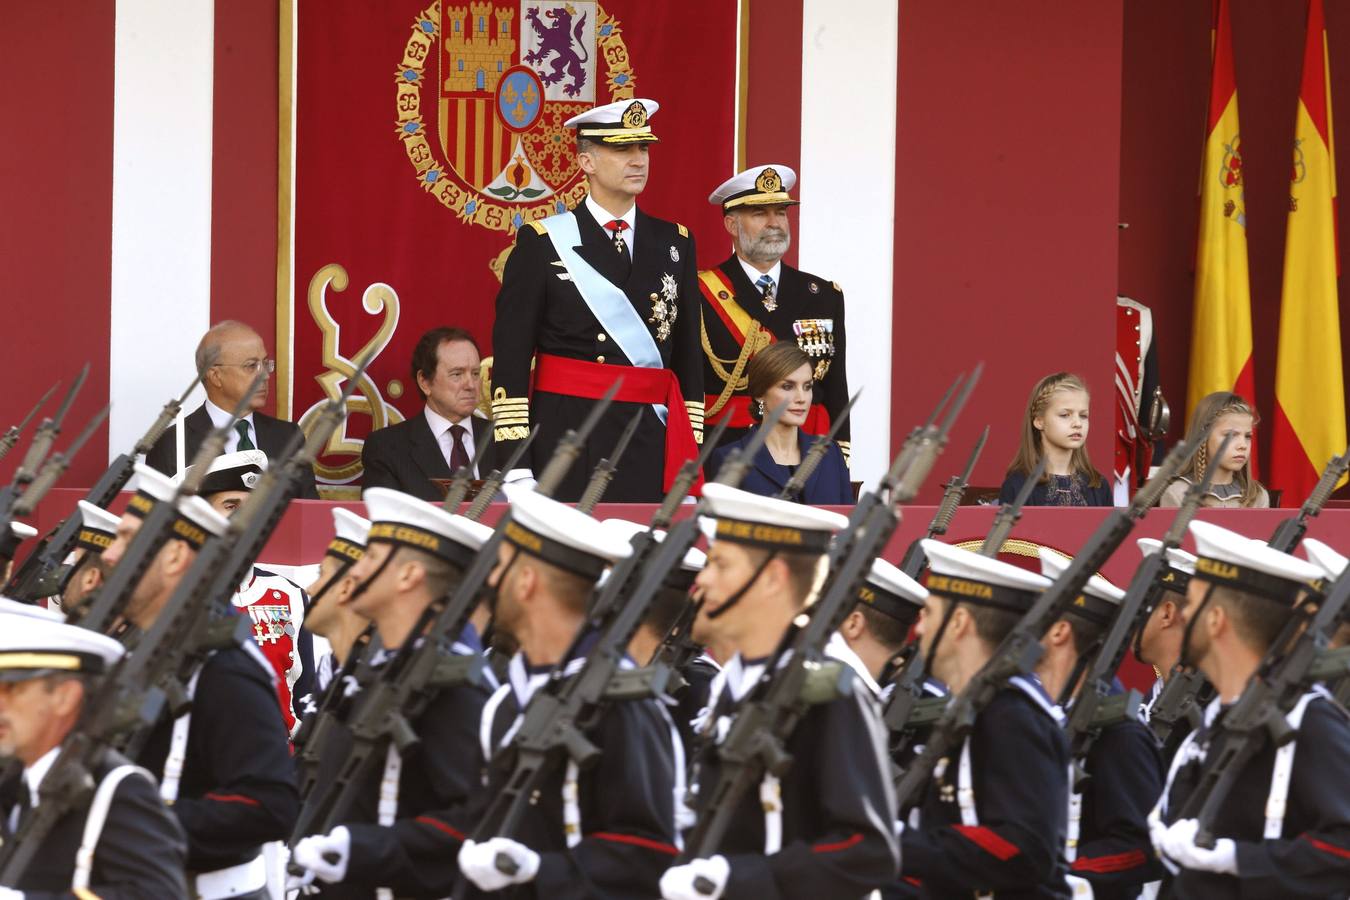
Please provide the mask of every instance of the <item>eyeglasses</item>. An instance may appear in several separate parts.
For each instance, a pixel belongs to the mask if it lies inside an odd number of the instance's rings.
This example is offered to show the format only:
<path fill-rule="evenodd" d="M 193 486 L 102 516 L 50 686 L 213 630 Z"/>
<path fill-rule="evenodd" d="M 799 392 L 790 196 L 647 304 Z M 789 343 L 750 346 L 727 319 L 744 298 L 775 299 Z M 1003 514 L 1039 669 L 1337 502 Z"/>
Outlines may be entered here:
<path fill-rule="evenodd" d="M 251 374 L 256 374 L 260 366 L 263 366 L 269 374 L 274 373 L 276 368 L 276 361 L 270 358 L 261 360 L 252 359 L 240 364 L 215 364 L 221 367 L 236 367 L 241 368 Z"/>

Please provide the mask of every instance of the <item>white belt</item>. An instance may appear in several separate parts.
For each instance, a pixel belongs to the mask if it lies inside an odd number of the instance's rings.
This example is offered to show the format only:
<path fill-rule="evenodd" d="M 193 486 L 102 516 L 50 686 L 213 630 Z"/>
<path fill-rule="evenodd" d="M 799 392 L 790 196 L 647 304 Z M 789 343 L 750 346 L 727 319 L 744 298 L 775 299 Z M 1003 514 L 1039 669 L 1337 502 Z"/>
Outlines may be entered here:
<path fill-rule="evenodd" d="M 266 865 L 262 854 L 246 863 L 198 875 L 194 880 L 195 894 L 199 900 L 213 900 L 237 896 L 262 889 L 266 883 Z"/>

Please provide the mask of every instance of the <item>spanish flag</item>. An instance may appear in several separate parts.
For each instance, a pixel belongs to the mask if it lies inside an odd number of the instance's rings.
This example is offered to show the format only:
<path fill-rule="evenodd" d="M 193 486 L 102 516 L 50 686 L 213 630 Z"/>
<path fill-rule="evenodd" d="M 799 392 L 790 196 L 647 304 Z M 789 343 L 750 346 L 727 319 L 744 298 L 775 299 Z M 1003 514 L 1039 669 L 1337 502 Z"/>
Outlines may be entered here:
<path fill-rule="evenodd" d="M 1197 253 L 1192 341 L 1188 387 L 1188 410 L 1193 411 L 1200 398 L 1215 391 L 1236 391 L 1251 401 L 1254 395 L 1253 348 L 1247 256 L 1245 194 L 1228 0 L 1216 0 L 1213 36 L 1213 63 L 1207 132 L 1201 172 L 1200 219 Z"/>
<path fill-rule="evenodd" d="M 1334 147 L 1328 61 L 1322 0 L 1310 0 L 1301 84 L 1297 108 L 1284 267 L 1276 381 L 1276 406 L 1272 432 L 1271 487 L 1282 489 L 1289 505 L 1295 505 L 1312 490 L 1326 461 L 1346 450 L 1347 438 L 1338 310 L 1338 274 Z"/>

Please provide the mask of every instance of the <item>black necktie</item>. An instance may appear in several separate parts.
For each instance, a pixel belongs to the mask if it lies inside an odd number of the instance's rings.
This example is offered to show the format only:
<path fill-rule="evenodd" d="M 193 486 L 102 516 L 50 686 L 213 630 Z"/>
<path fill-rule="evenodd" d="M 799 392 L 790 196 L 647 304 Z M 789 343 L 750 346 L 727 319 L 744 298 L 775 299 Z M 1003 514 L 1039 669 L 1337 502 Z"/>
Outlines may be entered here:
<path fill-rule="evenodd" d="M 452 424 L 449 429 L 453 442 L 450 460 L 450 467 L 452 474 L 461 468 L 470 465 L 471 460 L 463 441 L 463 436 L 466 430 L 462 425 Z"/>

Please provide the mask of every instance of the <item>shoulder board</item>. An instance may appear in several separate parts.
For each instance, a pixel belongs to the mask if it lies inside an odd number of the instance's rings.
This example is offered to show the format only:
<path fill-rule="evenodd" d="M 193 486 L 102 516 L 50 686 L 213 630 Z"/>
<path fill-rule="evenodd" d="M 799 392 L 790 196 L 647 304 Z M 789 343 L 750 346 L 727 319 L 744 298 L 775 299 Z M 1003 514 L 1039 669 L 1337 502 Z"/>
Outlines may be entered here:
<path fill-rule="evenodd" d="M 546 228 L 542 222 L 538 220 L 534 220 L 527 223 L 538 235 L 543 236 L 546 232 Z"/>
<path fill-rule="evenodd" d="M 684 225 L 679 223 L 675 223 L 677 230 L 681 237 L 688 238 L 689 234 L 688 229 Z"/>

